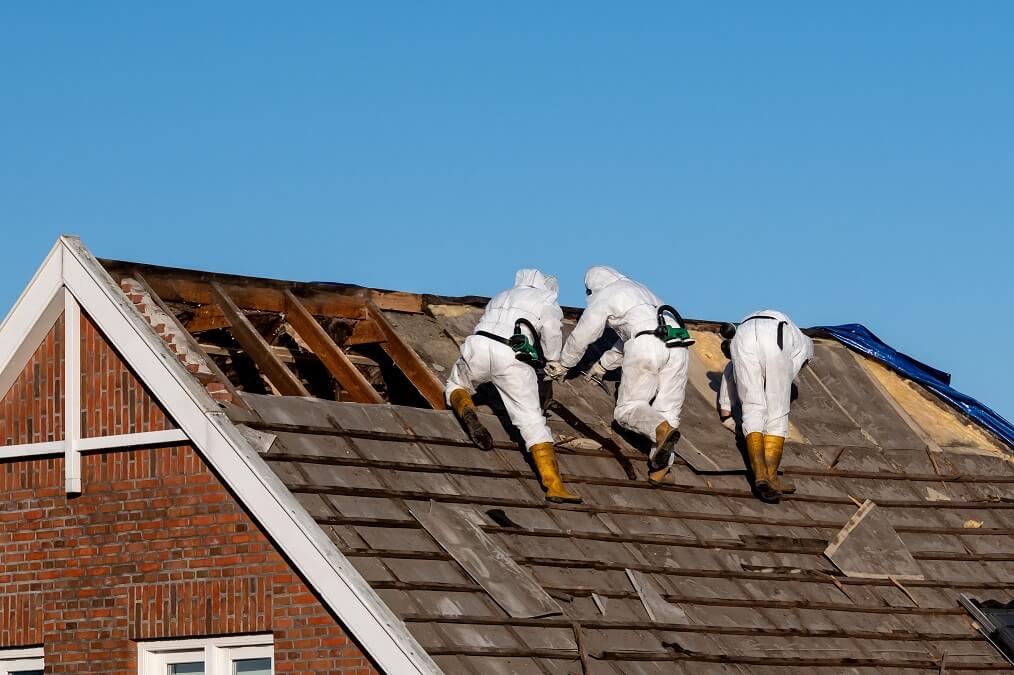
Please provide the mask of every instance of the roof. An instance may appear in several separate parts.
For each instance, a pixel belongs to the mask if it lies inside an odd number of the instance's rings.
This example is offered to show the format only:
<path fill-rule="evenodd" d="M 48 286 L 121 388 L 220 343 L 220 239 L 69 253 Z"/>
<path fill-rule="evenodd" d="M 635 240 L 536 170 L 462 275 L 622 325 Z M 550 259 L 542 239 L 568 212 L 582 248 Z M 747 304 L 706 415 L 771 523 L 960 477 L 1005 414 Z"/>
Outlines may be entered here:
<path fill-rule="evenodd" d="M 646 481 L 644 447 L 611 424 L 614 381 L 602 388 L 578 378 L 554 386 L 548 413 L 565 481 L 586 499 L 583 505 L 548 504 L 493 395 L 478 396 L 497 441 L 490 453 L 472 447 L 438 394 L 459 348 L 481 314 L 482 298 L 445 298 L 329 284 L 299 284 L 102 260 L 102 273 L 125 294 L 124 307 L 150 327 L 145 339 L 191 381 L 187 391 L 204 402 L 238 454 L 247 451 L 246 466 L 275 490 L 295 529 L 345 572 L 348 588 L 389 625 L 387 632 L 406 654 L 420 647 L 443 671 L 455 673 L 663 673 L 745 672 L 924 673 L 1006 670 L 1009 666 L 978 631 L 958 601 L 961 595 L 1007 602 L 1014 594 L 1014 467 L 1006 444 L 899 375 L 828 340 L 817 339 L 815 360 L 797 379 L 784 467 L 799 489 L 776 505 L 759 503 L 749 490 L 741 451 L 715 415 L 715 387 L 725 364 L 715 323 L 689 322 L 695 336 L 678 463 L 669 483 L 658 487 Z M 307 566 L 306 578 L 324 596 L 334 580 Z M 423 673 L 426 660 L 407 660 Z M 568 309 L 568 331 L 577 315 Z M 339 599 L 330 605 L 342 617 Z"/>

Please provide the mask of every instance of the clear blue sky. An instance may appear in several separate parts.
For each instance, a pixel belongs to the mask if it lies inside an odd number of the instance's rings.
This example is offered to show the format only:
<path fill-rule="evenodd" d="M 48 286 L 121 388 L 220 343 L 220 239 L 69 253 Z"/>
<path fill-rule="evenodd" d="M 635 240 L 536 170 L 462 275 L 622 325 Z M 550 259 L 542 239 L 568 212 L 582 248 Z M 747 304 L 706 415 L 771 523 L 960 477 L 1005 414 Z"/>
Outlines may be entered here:
<path fill-rule="evenodd" d="M 861 322 L 903 351 L 954 374 L 954 385 L 1014 418 L 1014 360 L 1005 338 L 1013 333 L 1011 256 L 1014 239 L 1014 2 L 597 3 L 586 2 L 438 3 L 1 3 L 0 20 L 0 307 L 9 307 L 60 232 L 78 233 L 97 255 L 229 272 L 452 294 L 493 294 L 510 283 L 518 266 L 537 266 L 561 277 L 563 302 L 582 304 L 582 274 L 589 264 L 609 264 L 645 282 L 691 317 L 732 320 L 755 308 L 781 308 L 802 324 Z"/>

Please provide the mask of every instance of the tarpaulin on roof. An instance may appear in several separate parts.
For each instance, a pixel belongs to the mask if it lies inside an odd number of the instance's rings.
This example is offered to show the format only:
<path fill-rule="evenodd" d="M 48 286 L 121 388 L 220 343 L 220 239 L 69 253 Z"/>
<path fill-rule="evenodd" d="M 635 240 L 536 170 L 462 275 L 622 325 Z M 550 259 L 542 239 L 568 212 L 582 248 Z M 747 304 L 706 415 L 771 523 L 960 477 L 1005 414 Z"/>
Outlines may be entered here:
<path fill-rule="evenodd" d="M 949 374 L 926 365 L 896 350 L 885 343 L 863 325 L 854 323 L 835 326 L 814 326 L 811 331 L 823 333 L 852 349 L 875 359 L 908 378 L 922 385 L 968 416 L 980 423 L 1014 447 L 1014 425 L 985 405 L 951 387 Z"/>

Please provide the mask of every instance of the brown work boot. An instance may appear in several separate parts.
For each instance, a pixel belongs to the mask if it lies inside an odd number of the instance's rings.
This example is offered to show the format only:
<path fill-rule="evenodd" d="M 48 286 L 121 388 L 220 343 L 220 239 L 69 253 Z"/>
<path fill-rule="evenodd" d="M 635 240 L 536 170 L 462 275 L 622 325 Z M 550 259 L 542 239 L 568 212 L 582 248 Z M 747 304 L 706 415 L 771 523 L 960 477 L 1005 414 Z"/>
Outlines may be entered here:
<path fill-rule="evenodd" d="M 765 501 L 778 501 L 780 494 L 769 481 L 764 451 L 764 435 L 759 432 L 752 432 L 746 435 L 747 452 L 754 479 L 754 487 L 759 497 Z"/>
<path fill-rule="evenodd" d="M 449 400 L 452 408 L 472 441 L 481 449 L 485 451 L 491 450 L 493 446 L 493 440 L 491 434 L 480 421 L 471 396 L 464 390 L 459 388 L 450 393 Z"/>
<path fill-rule="evenodd" d="M 649 456 L 648 467 L 652 482 L 660 482 L 664 478 L 673 462 L 675 453 L 675 448 L 681 436 L 679 430 L 672 427 L 667 421 L 662 421 L 655 430 L 656 442 L 655 447 Z"/>
<path fill-rule="evenodd" d="M 531 447 L 530 452 L 546 494 L 547 501 L 558 503 L 581 503 L 583 498 L 568 491 L 564 485 L 560 475 L 552 443 L 540 443 Z"/>
<path fill-rule="evenodd" d="M 784 437 L 769 435 L 764 435 L 763 440 L 765 461 L 767 468 L 767 477 L 769 482 L 778 492 L 785 493 L 795 493 L 795 487 L 793 483 L 786 478 L 779 479 L 777 471 L 783 455 Z"/>

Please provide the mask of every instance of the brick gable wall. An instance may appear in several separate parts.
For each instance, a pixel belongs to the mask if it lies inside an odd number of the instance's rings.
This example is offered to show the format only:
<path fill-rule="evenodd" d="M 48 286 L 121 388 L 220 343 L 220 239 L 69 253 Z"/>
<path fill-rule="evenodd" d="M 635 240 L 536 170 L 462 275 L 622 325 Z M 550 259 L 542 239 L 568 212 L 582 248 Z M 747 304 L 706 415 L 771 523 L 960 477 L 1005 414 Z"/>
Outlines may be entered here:
<path fill-rule="evenodd" d="M 377 671 L 192 447 L 184 445 L 91 454 L 82 457 L 83 495 L 68 499 L 65 493 L 62 457 L 0 461 L 0 647 L 45 646 L 47 673 L 136 674 L 136 641 L 259 632 L 273 633 L 277 673 L 372 673 Z M 172 423 L 89 321 L 83 326 L 84 430 L 92 436 L 172 428 Z M 0 405 L 0 441 L 3 445 L 61 439 L 62 321 L 59 321 Z"/>

